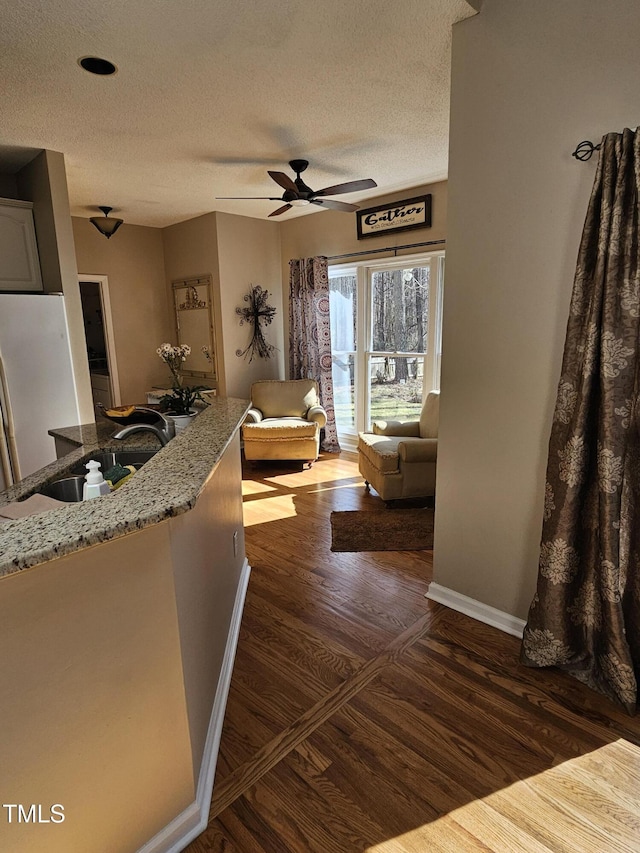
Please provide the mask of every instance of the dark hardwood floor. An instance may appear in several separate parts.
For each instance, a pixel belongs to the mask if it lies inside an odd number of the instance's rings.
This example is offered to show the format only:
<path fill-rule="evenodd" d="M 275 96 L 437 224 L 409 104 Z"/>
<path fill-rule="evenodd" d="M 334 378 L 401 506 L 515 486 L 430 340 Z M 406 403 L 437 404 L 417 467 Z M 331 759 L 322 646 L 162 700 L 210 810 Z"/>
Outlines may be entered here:
<path fill-rule="evenodd" d="M 377 497 L 364 491 L 354 455 L 325 455 L 308 471 L 298 465 L 255 463 L 245 465 L 244 490 L 247 551 L 252 570 L 223 732 L 208 829 L 186 849 L 190 853 L 388 853 L 428 851 L 572 851 L 640 851 L 640 749 L 640 721 L 560 672 L 531 670 L 518 664 L 519 640 L 424 599 L 432 571 L 432 552 L 331 553 L 330 511 L 381 506 Z M 613 779 L 604 779 L 606 766 L 618 768 Z"/>

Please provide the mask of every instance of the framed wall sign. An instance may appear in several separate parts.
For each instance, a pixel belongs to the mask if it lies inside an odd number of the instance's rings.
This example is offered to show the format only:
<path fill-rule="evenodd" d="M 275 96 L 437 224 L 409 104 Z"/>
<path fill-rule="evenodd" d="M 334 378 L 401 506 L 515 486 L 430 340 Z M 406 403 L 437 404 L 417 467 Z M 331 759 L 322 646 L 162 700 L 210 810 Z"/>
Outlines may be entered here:
<path fill-rule="evenodd" d="M 422 196 L 377 206 L 372 208 L 357 211 L 357 238 L 361 239 L 378 236 L 385 233 L 403 231 L 431 226 L 431 209 L 432 195 Z"/>

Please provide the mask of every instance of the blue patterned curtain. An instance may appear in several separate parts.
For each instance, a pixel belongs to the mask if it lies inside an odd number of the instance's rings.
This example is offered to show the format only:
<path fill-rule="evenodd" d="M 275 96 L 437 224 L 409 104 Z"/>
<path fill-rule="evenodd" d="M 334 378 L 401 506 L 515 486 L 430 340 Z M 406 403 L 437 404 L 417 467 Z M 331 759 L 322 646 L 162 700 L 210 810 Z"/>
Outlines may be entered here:
<path fill-rule="evenodd" d="M 290 259 L 289 327 L 289 371 L 291 379 L 312 378 L 318 382 L 320 402 L 327 412 L 327 420 L 322 449 L 331 452 L 340 452 L 336 426 L 332 374 L 329 285 L 327 259 L 323 257 Z"/>

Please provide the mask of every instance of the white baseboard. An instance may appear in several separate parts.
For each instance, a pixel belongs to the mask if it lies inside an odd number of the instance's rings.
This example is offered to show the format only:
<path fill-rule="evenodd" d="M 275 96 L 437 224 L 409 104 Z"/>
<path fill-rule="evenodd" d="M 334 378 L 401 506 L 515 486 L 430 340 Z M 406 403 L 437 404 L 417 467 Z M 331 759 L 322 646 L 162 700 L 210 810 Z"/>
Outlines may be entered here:
<path fill-rule="evenodd" d="M 207 827 L 212 796 L 215 771 L 226 706 L 241 623 L 244 604 L 251 569 L 245 558 L 236 595 L 224 657 L 209 724 L 196 794 L 196 800 L 143 846 L 136 853 L 179 853 Z"/>
<path fill-rule="evenodd" d="M 432 582 L 425 597 L 471 617 L 477 620 L 495 627 L 504 632 L 522 639 L 524 628 L 526 623 L 520 619 L 476 600 L 455 591 Z"/>

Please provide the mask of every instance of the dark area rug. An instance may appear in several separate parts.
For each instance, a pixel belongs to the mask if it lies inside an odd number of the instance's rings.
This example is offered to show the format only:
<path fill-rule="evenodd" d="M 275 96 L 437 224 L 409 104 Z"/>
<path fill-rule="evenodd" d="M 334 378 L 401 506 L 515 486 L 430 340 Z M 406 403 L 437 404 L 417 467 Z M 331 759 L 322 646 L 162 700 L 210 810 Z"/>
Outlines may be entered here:
<path fill-rule="evenodd" d="M 332 536 L 331 551 L 338 552 L 428 550 L 433 550 L 433 527 L 434 513 L 433 509 L 424 508 L 416 509 L 402 509 L 333 511 L 330 516 Z"/>

